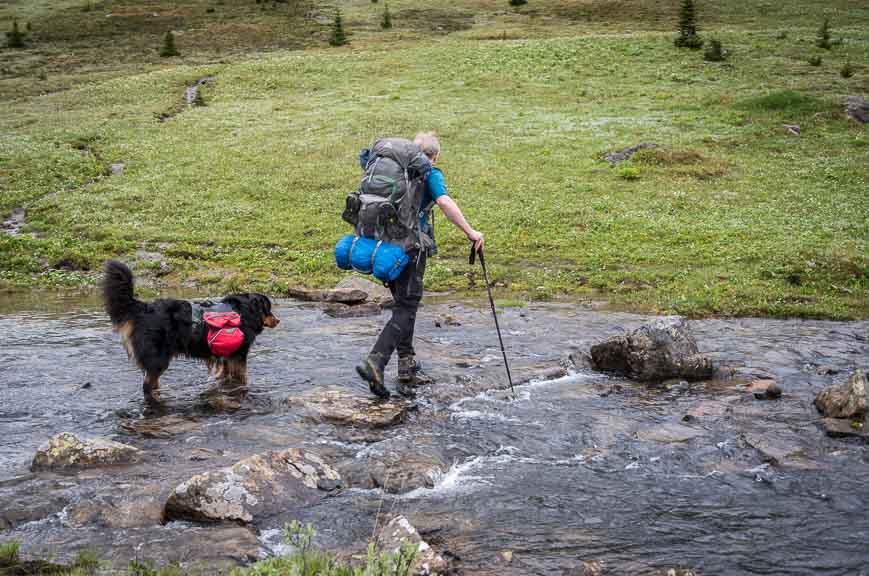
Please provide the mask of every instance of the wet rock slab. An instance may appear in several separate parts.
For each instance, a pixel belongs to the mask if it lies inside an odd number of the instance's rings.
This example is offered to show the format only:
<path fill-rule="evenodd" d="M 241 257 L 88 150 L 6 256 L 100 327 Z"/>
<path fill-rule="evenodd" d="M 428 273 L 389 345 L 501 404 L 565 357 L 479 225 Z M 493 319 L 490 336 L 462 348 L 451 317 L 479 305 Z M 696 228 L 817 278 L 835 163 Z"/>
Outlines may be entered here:
<path fill-rule="evenodd" d="M 32 462 L 31 469 L 36 470 L 70 470 L 132 463 L 138 461 L 141 455 L 141 451 L 132 446 L 102 438 L 91 438 L 65 432 L 51 438 L 39 448 Z"/>
<path fill-rule="evenodd" d="M 365 396 L 342 388 L 327 388 L 316 390 L 301 396 L 291 396 L 286 399 L 287 405 L 304 408 L 307 418 L 319 422 L 328 422 L 350 426 L 376 428 L 384 428 L 396 425 L 405 421 L 410 411 L 416 408 L 414 404 L 395 398 L 386 401 L 370 396 Z"/>
<path fill-rule="evenodd" d="M 860 417 L 867 412 L 867 378 L 863 371 L 858 369 L 850 377 L 847 383 L 828 387 L 823 390 L 816 396 L 814 403 L 818 410 L 827 417 L 836 418 L 851 418 Z"/>
<path fill-rule="evenodd" d="M 341 478 L 337 471 L 327 464 L 315 453 L 297 448 L 293 448 L 280 452 L 271 452 L 246 458 L 229 467 L 195 476 L 175 488 L 165 505 L 164 516 L 167 520 L 182 519 L 205 522 L 231 521 L 241 523 L 250 523 L 273 515 L 285 509 L 310 505 L 320 500 L 341 485 Z"/>
<path fill-rule="evenodd" d="M 687 442 L 695 438 L 705 435 L 704 431 L 677 423 L 665 423 L 660 425 L 644 429 L 637 432 L 637 436 L 640 440 L 657 442 L 662 443 L 680 443 Z"/>
<path fill-rule="evenodd" d="M 769 431 L 763 434 L 757 433 L 747 433 L 742 436 L 745 443 L 757 450 L 765 461 L 778 465 L 789 464 L 807 468 L 807 463 L 804 459 L 805 455 L 804 450 L 797 436 L 787 431 Z"/>
<path fill-rule="evenodd" d="M 72 527 L 99 526 L 110 528 L 129 528 L 161 524 L 163 515 L 164 487 L 154 485 L 131 490 L 126 487 L 96 494 L 67 506 L 64 521 L 65 525 Z"/>
<path fill-rule="evenodd" d="M 378 284 L 360 276 L 352 275 L 344 278 L 335 286 L 335 290 L 348 290 L 352 291 L 363 292 L 367 295 L 366 302 L 370 302 L 378 305 L 382 307 L 391 307 L 394 301 L 390 290 L 381 284 Z"/>
<path fill-rule="evenodd" d="M 597 370 L 618 374 L 634 380 L 646 382 L 661 382 L 669 379 L 680 378 L 690 381 L 709 379 L 716 373 L 711 360 L 705 356 L 700 354 L 695 340 L 688 331 L 684 320 L 680 317 L 657 318 L 652 322 L 624 335 L 611 338 L 590 348 L 591 365 Z"/>
<path fill-rule="evenodd" d="M 835 418 L 822 418 L 819 423 L 828 436 L 836 438 L 855 438 L 869 444 L 869 427 L 866 422 L 858 420 L 854 420 Z"/>
<path fill-rule="evenodd" d="M 175 415 L 161 416 L 163 417 L 142 419 L 135 420 L 133 419 L 121 421 L 118 426 L 121 432 L 130 435 L 139 436 L 147 438 L 168 438 L 178 435 L 191 433 L 197 431 L 201 428 L 201 423 L 197 420 L 192 418 Z"/>
<path fill-rule="evenodd" d="M 397 516 L 388 522 L 379 533 L 378 539 L 381 549 L 393 553 L 397 553 L 404 546 L 408 545 L 416 548 L 416 555 L 409 573 L 417 575 L 428 575 L 445 574 L 449 567 L 447 561 L 430 546 L 420 535 L 414 526 L 403 516 Z"/>

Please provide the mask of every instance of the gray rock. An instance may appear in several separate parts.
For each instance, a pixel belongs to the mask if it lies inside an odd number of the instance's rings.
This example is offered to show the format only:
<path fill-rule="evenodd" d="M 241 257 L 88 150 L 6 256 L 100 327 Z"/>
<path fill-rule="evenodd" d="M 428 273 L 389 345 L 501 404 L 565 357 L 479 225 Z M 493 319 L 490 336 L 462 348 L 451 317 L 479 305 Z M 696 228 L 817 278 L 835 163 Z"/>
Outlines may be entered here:
<path fill-rule="evenodd" d="M 38 449 L 30 467 L 34 470 L 61 470 L 78 469 L 130 463 L 137 461 L 142 453 L 137 448 L 124 444 L 101 438 L 81 437 L 69 432 L 64 432 L 51 438 Z"/>
<path fill-rule="evenodd" d="M 161 524 L 163 515 L 163 488 L 159 486 L 146 486 L 131 492 L 129 490 L 100 493 L 80 500 L 68 506 L 63 516 L 65 525 L 72 527 L 96 526 L 112 528 L 130 528 L 144 526 L 156 526 Z"/>
<path fill-rule="evenodd" d="M 304 301 L 323 302 L 331 302 L 354 305 L 363 303 L 367 300 L 368 294 L 361 290 L 319 290 L 295 288 L 287 288 L 287 294 L 289 297 Z"/>
<path fill-rule="evenodd" d="M 678 378 L 693 381 L 711 378 L 715 374 L 715 369 L 710 359 L 700 354 L 694 338 L 689 334 L 682 318 L 677 316 L 660 318 L 625 335 L 611 338 L 590 348 L 592 366 L 597 370 L 616 373 L 638 381 L 661 382 L 669 379 Z"/>
<path fill-rule="evenodd" d="M 604 156 L 604 160 L 613 165 L 623 162 L 630 159 L 630 157 L 638 151 L 644 149 L 658 148 L 659 146 L 654 143 L 642 143 L 617 151 L 608 153 Z"/>
<path fill-rule="evenodd" d="M 373 302 L 365 302 L 357 305 L 351 305 L 339 303 L 327 303 L 323 310 L 326 315 L 335 318 L 350 318 L 372 316 L 380 314 L 382 309 L 380 305 Z"/>
<path fill-rule="evenodd" d="M 245 524 L 269 517 L 288 508 L 312 505 L 340 486 L 341 478 L 337 471 L 328 465 L 316 454 L 299 448 L 293 448 L 283 451 L 255 455 L 240 461 L 230 467 L 195 476 L 175 488 L 165 505 L 164 516 L 167 520 L 182 519 L 204 522 L 232 521 Z"/>
<path fill-rule="evenodd" d="M 391 307 L 394 301 L 390 290 L 383 285 L 374 282 L 364 277 L 356 275 L 349 275 L 344 278 L 335 286 L 335 290 L 350 290 L 363 292 L 367 294 L 366 301 L 375 303 L 383 307 Z"/>
<path fill-rule="evenodd" d="M 430 546 L 427 542 L 423 540 L 416 528 L 403 516 L 397 516 L 391 520 L 383 527 L 378 536 L 378 541 L 382 550 L 394 553 L 399 551 L 403 545 L 416 546 L 416 555 L 409 574 L 420 575 L 428 575 L 445 574 L 449 568 L 447 561 Z"/>
<path fill-rule="evenodd" d="M 824 389 L 816 396 L 814 403 L 817 409 L 827 417 L 838 418 L 850 418 L 861 417 L 866 413 L 867 405 L 867 378 L 862 370 L 857 369 L 850 377 L 847 383 L 828 387 Z"/>
<path fill-rule="evenodd" d="M 869 102 L 864 98 L 857 96 L 851 96 L 846 99 L 845 108 L 847 115 L 854 120 L 862 124 L 869 122 Z"/>
<path fill-rule="evenodd" d="M 789 460 L 798 458 L 804 455 L 802 447 L 797 443 L 798 438 L 790 434 L 791 438 L 781 438 L 772 433 L 765 435 L 748 433 L 743 436 L 744 441 L 750 446 L 756 449 L 762 456 L 764 460 L 774 464 L 782 464 Z"/>
<path fill-rule="evenodd" d="M 198 431 L 202 425 L 197 419 L 178 415 L 167 415 L 162 417 L 139 419 L 129 419 L 120 421 L 118 425 L 121 432 L 129 435 L 140 436 L 147 438 L 168 438 L 181 434 L 187 434 Z"/>
<path fill-rule="evenodd" d="M 306 411 L 308 418 L 320 422 L 329 422 L 350 426 L 374 428 L 383 428 L 393 426 L 404 421 L 411 410 L 415 409 L 415 405 L 403 400 L 394 398 L 387 401 L 368 395 L 362 395 L 343 388 L 320 388 L 301 396 L 290 396 L 285 400 L 289 405 L 303 407 Z"/>

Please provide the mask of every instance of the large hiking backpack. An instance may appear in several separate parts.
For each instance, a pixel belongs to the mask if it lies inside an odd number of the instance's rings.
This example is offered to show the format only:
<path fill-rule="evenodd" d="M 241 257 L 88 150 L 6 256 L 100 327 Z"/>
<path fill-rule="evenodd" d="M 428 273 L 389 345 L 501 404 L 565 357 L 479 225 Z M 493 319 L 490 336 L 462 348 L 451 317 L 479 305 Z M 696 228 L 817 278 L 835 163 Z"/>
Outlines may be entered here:
<path fill-rule="evenodd" d="M 421 211 L 430 210 L 431 206 L 421 207 L 425 181 L 431 170 L 431 163 L 419 147 L 409 140 L 397 138 L 378 139 L 370 149 L 369 158 L 359 189 L 348 194 L 342 219 L 355 226 L 356 235 L 395 244 L 406 251 L 431 248 L 432 240 L 420 230 Z"/>

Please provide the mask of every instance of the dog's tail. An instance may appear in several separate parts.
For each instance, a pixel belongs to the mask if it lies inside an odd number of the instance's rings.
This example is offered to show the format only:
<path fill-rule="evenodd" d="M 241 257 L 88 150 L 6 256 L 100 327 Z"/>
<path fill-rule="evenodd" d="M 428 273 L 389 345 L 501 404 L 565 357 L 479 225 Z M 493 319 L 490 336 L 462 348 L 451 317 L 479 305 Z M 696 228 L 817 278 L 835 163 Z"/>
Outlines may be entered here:
<path fill-rule="evenodd" d="M 132 313 L 138 302 L 134 297 L 134 282 L 132 272 L 125 264 L 114 260 L 110 260 L 105 263 L 104 276 L 102 285 L 104 305 L 105 309 L 113 324 L 117 326 L 131 317 Z"/>

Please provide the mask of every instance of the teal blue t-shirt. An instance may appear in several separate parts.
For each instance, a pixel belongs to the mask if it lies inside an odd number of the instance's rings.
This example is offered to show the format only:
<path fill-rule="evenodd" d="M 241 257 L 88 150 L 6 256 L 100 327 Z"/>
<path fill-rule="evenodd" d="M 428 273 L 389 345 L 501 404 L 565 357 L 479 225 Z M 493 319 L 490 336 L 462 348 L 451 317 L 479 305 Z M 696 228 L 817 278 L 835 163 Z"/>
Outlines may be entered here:
<path fill-rule="evenodd" d="M 435 239 L 433 222 L 429 222 L 428 216 L 429 212 L 424 209 L 435 203 L 437 199 L 443 196 L 448 196 L 443 173 L 438 167 L 433 166 L 426 180 L 421 204 L 420 217 L 420 230 L 431 238 L 434 244 Z M 428 254 L 433 257 L 437 252 L 436 242 Z"/>

